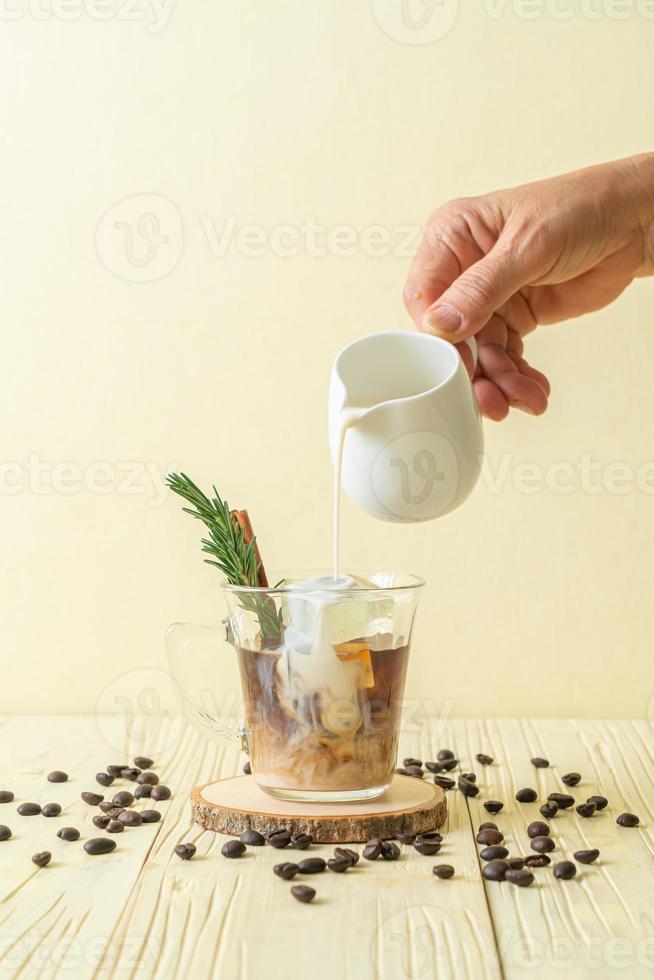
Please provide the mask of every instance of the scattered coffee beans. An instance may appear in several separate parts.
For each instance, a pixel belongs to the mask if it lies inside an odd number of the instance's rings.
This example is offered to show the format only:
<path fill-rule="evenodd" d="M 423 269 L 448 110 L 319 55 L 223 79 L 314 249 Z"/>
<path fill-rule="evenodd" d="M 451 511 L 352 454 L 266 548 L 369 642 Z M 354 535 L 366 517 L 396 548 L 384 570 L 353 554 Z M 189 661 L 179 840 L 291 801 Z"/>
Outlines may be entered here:
<path fill-rule="evenodd" d="M 93 824 L 100 829 L 106 829 L 110 822 L 111 818 L 106 814 L 98 814 L 100 815 L 95 815 L 92 819 Z"/>
<path fill-rule="evenodd" d="M 446 749 L 438 751 L 437 756 L 438 761 L 442 762 L 444 761 L 453 760 L 455 757 L 453 751 Z"/>
<path fill-rule="evenodd" d="M 574 853 L 575 860 L 583 864 L 591 864 L 599 857 L 600 851 L 597 849 L 588 849 L 586 850 L 580 850 Z"/>
<path fill-rule="evenodd" d="M 557 803 L 551 800 L 549 800 L 539 808 L 539 812 L 547 819 L 552 819 L 557 813 L 559 808 Z"/>
<path fill-rule="evenodd" d="M 48 865 L 51 860 L 52 854 L 47 851 L 42 851 L 44 852 L 39 852 L 33 855 L 31 859 L 34 864 L 42 868 Z"/>
<path fill-rule="evenodd" d="M 439 852 L 442 846 L 440 841 L 427 838 L 423 835 L 418 835 L 413 845 L 415 850 L 422 855 L 431 856 Z M 398 849 L 398 857 L 399 855 L 399 847 Z"/>
<path fill-rule="evenodd" d="M 559 809 L 569 809 L 574 805 L 575 801 L 571 795 L 558 793 L 552 793 L 548 795 L 548 801 L 552 801 L 556 803 Z"/>
<path fill-rule="evenodd" d="M 106 772 L 98 772 L 95 777 L 97 782 L 104 787 L 110 786 L 114 781 L 115 777 Z"/>
<path fill-rule="evenodd" d="M 580 782 L 581 778 L 581 774 L 576 772 L 573 772 L 565 774 L 561 777 L 563 783 L 571 787 L 576 786 Z"/>
<path fill-rule="evenodd" d="M 120 777 L 132 781 L 136 781 L 141 772 L 139 768 L 130 767 L 126 767 L 121 770 Z"/>
<path fill-rule="evenodd" d="M 305 885 L 295 885 L 291 887 L 291 894 L 299 901 L 303 903 L 308 903 L 312 901 L 316 894 L 315 889 Z"/>
<path fill-rule="evenodd" d="M 538 853 L 546 853 L 552 851 L 555 847 L 555 842 L 549 836 L 540 836 L 532 839 L 531 842 L 531 848 Z"/>
<path fill-rule="evenodd" d="M 14 793 L 3 789 L 0 793 L 0 804 L 5 803 L 12 802 L 14 799 Z"/>
<path fill-rule="evenodd" d="M 122 772 L 126 767 L 125 765 L 108 765 L 106 768 L 106 772 L 110 775 L 114 777 L 120 777 Z"/>
<path fill-rule="evenodd" d="M 417 835 L 413 834 L 398 834 L 397 839 L 400 844 L 407 845 L 413 844 L 415 840 Z"/>
<path fill-rule="evenodd" d="M 312 857 L 301 860 L 298 864 L 298 869 L 301 874 L 309 874 L 320 873 L 324 871 L 326 867 L 326 863 L 325 860 L 319 857 Z"/>
<path fill-rule="evenodd" d="M 431 761 L 426 761 L 424 764 L 426 769 L 433 773 L 441 773 L 443 770 L 443 765 L 441 762 Z"/>
<path fill-rule="evenodd" d="M 287 847 L 290 843 L 292 834 L 287 830 L 283 829 L 281 830 L 275 831 L 268 835 L 266 839 L 267 844 L 275 848 L 279 849 Z"/>
<path fill-rule="evenodd" d="M 481 830 L 477 833 L 476 838 L 477 843 L 484 845 L 494 845 L 501 844 L 504 839 L 503 835 L 499 830 L 491 828 L 488 828 Z"/>
<path fill-rule="evenodd" d="M 551 858 L 546 854 L 534 854 L 536 855 L 531 855 L 525 858 L 525 865 L 529 867 L 545 867 L 551 863 Z"/>
<path fill-rule="evenodd" d="M 149 770 L 154 763 L 152 759 L 142 756 L 138 756 L 134 758 L 134 765 L 142 770 Z"/>
<path fill-rule="evenodd" d="M 265 845 L 265 837 L 254 829 L 248 829 L 240 835 L 240 840 L 245 844 L 251 846 L 261 846 Z"/>
<path fill-rule="evenodd" d="M 12 831 L 8 826 L 4 825 L 0 825 L 0 841 L 4 841 L 9 840 L 12 836 Z"/>
<path fill-rule="evenodd" d="M 458 759 L 448 759 L 441 763 L 444 771 L 451 771 L 455 769 L 458 765 Z"/>
<path fill-rule="evenodd" d="M 412 777 L 417 778 L 423 778 L 424 776 L 423 770 L 421 768 L 413 767 L 399 767 L 394 771 L 398 774 Z"/>
<path fill-rule="evenodd" d="M 620 825 L 620 826 L 632 828 L 639 825 L 639 817 L 636 815 L 628 812 L 618 815 L 616 823 Z"/>
<path fill-rule="evenodd" d="M 448 864 L 440 864 L 442 865 L 437 865 L 432 868 L 432 873 L 437 877 L 441 879 L 451 879 L 454 875 L 454 867 Z"/>
<path fill-rule="evenodd" d="M 196 854 L 196 846 L 191 843 L 183 843 L 175 846 L 175 853 L 183 860 L 190 860 Z"/>
<path fill-rule="evenodd" d="M 240 840 L 233 839 L 224 843 L 221 849 L 222 855 L 227 858 L 240 858 L 246 851 L 246 845 Z"/>
<path fill-rule="evenodd" d="M 506 858 L 506 862 L 511 870 L 522 870 L 525 864 L 525 859 L 520 857 L 516 857 L 512 858 Z"/>
<path fill-rule="evenodd" d="M 161 818 L 161 814 L 159 811 L 152 809 L 141 810 L 140 815 L 144 823 L 152 823 L 159 822 Z"/>
<path fill-rule="evenodd" d="M 380 839 L 372 839 L 365 845 L 362 852 L 365 860 L 376 860 L 381 854 L 382 847 Z"/>
<path fill-rule="evenodd" d="M 60 783 L 68 781 L 68 776 L 65 772 L 61 771 L 53 771 L 48 774 L 47 780 L 52 783 Z"/>
<path fill-rule="evenodd" d="M 70 827 L 64 827 L 57 831 L 57 837 L 63 840 L 71 842 L 79 840 L 80 836 L 80 832 L 76 828 Z"/>
<path fill-rule="evenodd" d="M 541 821 L 534 821 L 527 826 L 527 833 L 530 838 L 533 838 L 541 836 L 550 836 L 550 829 L 549 825 Z"/>
<path fill-rule="evenodd" d="M 352 866 L 356 865 L 358 863 L 360 856 L 358 852 L 350 848 L 335 847 L 334 852 L 334 857 L 343 858 L 347 858 L 350 862 Z"/>
<path fill-rule="evenodd" d="M 548 768 L 550 763 L 547 759 L 540 757 L 535 757 L 530 760 L 533 766 L 537 768 Z"/>
<path fill-rule="evenodd" d="M 411 768 L 415 767 L 421 769 L 423 764 L 421 760 L 412 757 L 408 757 L 403 760 L 403 766 Z"/>
<path fill-rule="evenodd" d="M 487 812 L 494 814 L 499 813 L 503 808 L 504 804 L 499 801 L 491 800 L 489 801 L 485 801 L 483 805 Z"/>
<path fill-rule="evenodd" d="M 82 792 L 81 797 L 84 802 L 91 806 L 96 806 L 102 802 L 103 802 L 104 798 L 102 795 L 91 792 Z"/>
<path fill-rule="evenodd" d="M 508 868 L 505 875 L 506 880 L 519 887 L 528 887 L 534 882 L 534 876 L 531 872 L 523 870 L 519 870 Z"/>
<path fill-rule="evenodd" d="M 21 804 L 17 807 L 17 811 L 19 815 L 29 816 L 30 815 L 36 815 L 41 813 L 41 808 L 39 804 L 28 802 Z"/>
<path fill-rule="evenodd" d="M 508 849 L 502 845 L 492 845 L 484 848 L 480 851 L 480 855 L 481 859 L 487 862 L 492 860 L 501 859 L 506 859 L 509 853 Z"/>
<path fill-rule="evenodd" d="M 598 811 L 605 809 L 608 805 L 608 800 L 604 796 L 598 795 L 593 795 L 588 798 L 588 802 L 594 802 L 596 805 Z"/>
<path fill-rule="evenodd" d="M 152 793 L 152 785 L 148 784 L 138 784 L 135 789 L 134 795 L 136 799 L 150 798 Z"/>
<path fill-rule="evenodd" d="M 482 870 L 482 874 L 486 879 L 494 881 L 503 881 L 509 868 L 509 867 L 506 861 L 500 859 L 491 861 L 483 865 Z"/>
<path fill-rule="evenodd" d="M 101 838 L 91 838 L 84 843 L 84 849 L 88 854 L 93 855 L 107 854 L 115 850 L 116 846 L 116 842 L 109 838 L 103 837 Z"/>
<path fill-rule="evenodd" d="M 578 814 L 583 817 L 592 817 L 596 810 L 596 803 L 588 801 L 590 802 L 578 804 L 575 809 Z"/>
<path fill-rule="evenodd" d="M 434 776 L 434 783 L 444 790 L 449 790 L 453 789 L 456 784 L 454 780 L 448 777 L 442 776 Z"/>
<path fill-rule="evenodd" d="M 133 827 L 140 826 L 143 822 L 143 818 L 141 813 L 137 811 L 123 810 L 117 817 L 118 821 L 126 827 Z"/>
<path fill-rule="evenodd" d="M 553 870 L 554 876 L 560 879 L 570 879 L 574 877 L 577 871 L 576 866 L 572 861 L 563 861 L 554 865 Z"/>
<path fill-rule="evenodd" d="M 62 810 L 61 806 L 57 803 L 47 803 L 42 808 L 42 814 L 46 817 L 55 817 L 61 814 Z"/>
<path fill-rule="evenodd" d="M 536 801 L 538 797 L 536 790 L 529 788 L 525 788 L 518 790 L 515 797 L 518 802 L 523 803 L 528 803 Z"/>
<path fill-rule="evenodd" d="M 313 843 L 313 839 L 312 835 L 304 833 L 291 834 L 290 846 L 294 849 L 305 850 Z"/>
<path fill-rule="evenodd" d="M 479 795 L 479 788 L 475 783 L 461 777 L 459 777 L 457 784 L 460 791 L 467 797 L 473 797 Z"/>
<path fill-rule="evenodd" d="M 247 775 L 251 775 L 252 771 L 251 769 L 251 765 L 249 761 L 246 761 L 243 766 L 242 769 L 243 773 Z"/>
<path fill-rule="evenodd" d="M 351 862 L 347 857 L 333 857 L 327 861 L 327 867 L 332 871 L 338 873 L 343 873 L 353 866 Z"/>
<path fill-rule="evenodd" d="M 401 852 L 399 847 L 395 842 L 389 841 L 383 841 L 381 845 L 381 855 L 383 860 L 388 861 L 396 861 L 400 856 Z M 421 850 L 420 853 L 434 854 L 440 849 L 441 843 L 431 842 L 424 842 L 424 847 L 433 847 L 433 850 Z M 419 851 L 418 839 L 413 846 Z"/>
<path fill-rule="evenodd" d="M 476 759 L 480 764 L 484 766 L 490 766 L 493 762 L 493 758 L 488 755 L 483 753 L 476 754 Z"/>
<path fill-rule="evenodd" d="M 299 870 L 299 869 L 297 864 L 290 862 L 284 862 L 273 866 L 274 873 L 285 880 L 289 880 L 296 876 Z"/>
<path fill-rule="evenodd" d="M 488 821 L 480 824 L 477 830 L 481 831 L 487 829 L 491 829 L 498 830 L 497 824 L 493 822 Z"/>
<path fill-rule="evenodd" d="M 465 780 L 468 782 L 476 783 L 477 777 L 475 773 L 461 773 L 460 778 Z"/>
<path fill-rule="evenodd" d="M 120 791 L 113 796 L 112 802 L 115 806 L 124 807 L 128 807 L 132 805 L 135 798 L 131 792 L 124 790 L 126 791 Z"/>
<path fill-rule="evenodd" d="M 159 777 L 156 773 L 149 771 L 144 771 L 139 774 L 136 781 L 140 784 L 144 784 L 153 786 L 159 783 Z"/>
<path fill-rule="evenodd" d="M 153 786 L 151 794 L 151 798 L 158 801 L 168 800 L 171 796 L 171 791 L 169 787 L 160 783 L 159 785 Z"/>
<path fill-rule="evenodd" d="M 107 832 L 112 834 L 124 832 L 124 827 L 123 823 L 116 819 L 111 819 L 109 823 L 106 828 Z"/>

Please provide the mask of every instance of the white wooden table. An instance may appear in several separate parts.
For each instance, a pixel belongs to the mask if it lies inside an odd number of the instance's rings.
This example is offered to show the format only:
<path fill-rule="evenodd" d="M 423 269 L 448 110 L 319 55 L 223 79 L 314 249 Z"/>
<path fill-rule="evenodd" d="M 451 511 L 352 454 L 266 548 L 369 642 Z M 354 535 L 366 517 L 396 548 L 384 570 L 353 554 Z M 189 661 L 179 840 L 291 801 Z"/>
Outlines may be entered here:
<path fill-rule="evenodd" d="M 647 722 L 602 722 L 558 720 L 465 720 L 430 725 L 405 739 L 400 752 L 432 759 L 439 747 L 452 748 L 465 766 L 477 772 L 482 791 L 479 801 L 449 791 L 445 844 L 437 859 L 421 856 L 405 846 L 397 863 L 365 862 L 343 875 L 326 872 L 311 879 L 319 895 L 311 905 L 298 904 L 270 867 L 292 855 L 269 848 L 251 848 L 243 859 L 228 861 L 219 854 L 224 839 L 191 825 L 187 795 L 193 786 L 222 774 L 237 774 L 243 760 L 204 740 L 176 718 L 165 719 L 144 739 L 142 725 L 105 717 L 7 718 L 0 727 L 0 789 L 14 790 L 16 802 L 0 805 L 0 822 L 13 828 L 13 839 L 0 843 L 0 977 L 173 977 L 270 980 L 307 976 L 366 980 L 370 978 L 465 978 L 652 977 L 654 968 L 654 732 Z M 511 805 L 516 788 L 534 786 L 543 800 L 549 791 L 566 791 L 559 776 L 573 769 L 583 774 L 582 784 L 570 792 L 581 800 L 596 792 L 609 797 L 609 808 L 588 820 L 568 811 L 551 821 L 560 860 L 582 847 L 597 846 L 602 852 L 598 864 L 580 867 L 576 880 L 560 881 L 543 868 L 530 888 L 487 882 L 481 876 L 474 834 L 482 819 L 496 819 L 513 855 L 528 852 L 525 830 L 529 821 L 539 817 L 538 804 Z M 164 813 L 162 822 L 124 830 L 113 854 L 92 858 L 83 851 L 82 840 L 103 834 L 90 821 L 94 811 L 80 800 L 81 790 L 98 790 L 94 772 L 142 753 L 154 756 L 161 779 L 173 789 L 173 799 L 155 805 Z M 59 818 L 17 816 L 17 803 L 59 801 L 65 809 Z M 454 864 L 457 876 L 448 882 L 434 878 L 430 868 L 439 861 Z M 187 840 L 197 844 L 197 857 L 185 863 L 174 854 L 174 845 Z M 616 827 L 615 818 L 622 810 L 640 814 L 638 829 Z M 59 841 L 55 832 L 66 824 L 80 828 L 82 842 Z M 488 817 L 480 800 L 503 799 L 507 808 L 496 818 Z M 51 850 L 53 863 L 40 870 L 29 859 L 38 850 Z M 48 784 L 46 773 L 60 768 L 71 774 L 68 783 Z M 551 759 L 551 769 L 535 770 L 529 761 L 535 754 Z M 486 769 L 473 761 L 477 752 L 488 752 L 497 762 Z M 311 851 L 328 857 L 332 848 L 320 845 Z"/>

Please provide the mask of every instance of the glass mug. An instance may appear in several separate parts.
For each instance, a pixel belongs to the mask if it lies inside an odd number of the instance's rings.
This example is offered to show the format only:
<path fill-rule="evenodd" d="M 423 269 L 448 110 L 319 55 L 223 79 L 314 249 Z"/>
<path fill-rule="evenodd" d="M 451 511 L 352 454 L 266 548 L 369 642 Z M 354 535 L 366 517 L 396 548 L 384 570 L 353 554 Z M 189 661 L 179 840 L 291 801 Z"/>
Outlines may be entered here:
<path fill-rule="evenodd" d="M 253 777 L 262 790 L 273 797 L 297 801 L 344 802 L 375 798 L 389 787 L 396 764 L 399 725 L 412 630 L 423 579 L 411 575 L 383 572 L 366 572 L 333 578 L 329 573 L 308 578 L 286 574 L 275 588 L 249 588 L 222 583 L 229 615 L 220 628 L 176 623 L 167 630 L 166 641 L 170 664 L 188 719 L 195 725 L 233 743 L 238 739 L 249 756 Z M 243 698 L 244 726 L 240 731 L 226 726 L 220 715 L 233 714 L 235 705 L 220 711 L 213 698 L 220 687 L 220 659 L 225 653 L 225 639 L 237 655 Z"/>

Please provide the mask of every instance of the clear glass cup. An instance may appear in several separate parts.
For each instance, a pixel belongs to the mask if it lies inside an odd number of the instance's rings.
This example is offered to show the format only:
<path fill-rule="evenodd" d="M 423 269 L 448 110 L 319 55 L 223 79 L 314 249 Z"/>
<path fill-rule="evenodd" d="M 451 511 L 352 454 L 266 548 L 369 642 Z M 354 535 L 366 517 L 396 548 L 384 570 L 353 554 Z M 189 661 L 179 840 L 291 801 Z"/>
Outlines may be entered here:
<path fill-rule="evenodd" d="M 381 795 L 390 784 L 396 763 L 398 731 L 413 624 L 423 580 L 411 575 L 383 572 L 350 573 L 335 580 L 332 575 L 279 575 L 274 588 L 246 588 L 222 583 L 229 614 L 222 631 L 237 655 L 243 696 L 244 728 L 240 734 L 225 728 L 210 698 L 198 696 L 198 670 L 207 674 L 197 657 L 211 658 L 211 648 L 215 651 L 216 629 L 176 624 L 167 633 L 168 656 L 189 715 L 220 737 L 242 737 L 256 782 L 266 793 L 285 800 L 338 802 L 368 799 Z"/>

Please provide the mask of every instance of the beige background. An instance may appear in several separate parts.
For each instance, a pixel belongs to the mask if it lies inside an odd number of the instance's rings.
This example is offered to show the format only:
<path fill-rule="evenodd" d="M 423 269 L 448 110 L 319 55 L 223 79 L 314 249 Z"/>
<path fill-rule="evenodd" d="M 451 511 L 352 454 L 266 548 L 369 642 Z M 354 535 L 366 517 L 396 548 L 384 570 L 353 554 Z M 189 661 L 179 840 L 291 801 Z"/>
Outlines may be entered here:
<path fill-rule="evenodd" d="M 122 5 L 48 6 L 38 19 L 25 0 L 14 0 L 0 16 L 0 61 L 5 95 L 0 104 L 3 311 L 2 404 L 2 711 L 83 711 L 135 703 L 162 685 L 163 630 L 172 619 L 217 620 L 222 612 L 216 574 L 198 558 L 198 530 L 160 490 L 167 467 L 180 465 L 201 484 L 214 480 L 233 503 L 250 508 L 269 567 L 329 564 L 331 471 L 324 429 L 330 361 L 340 346 L 368 331 L 409 327 L 400 294 L 409 259 L 403 226 L 417 226 L 440 201 L 652 148 L 652 4 L 596 2 L 597 20 L 562 0 L 565 21 L 531 4 L 466 1 L 445 37 L 431 40 L 457 11 L 452 2 L 433 8 L 414 0 L 411 15 L 425 14 L 425 26 L 402 27 L 398 3 L 188 0 L 160 13 L 146 0 L 129 12 Z M 412 527 L 380 524 L 344 505 L 344 560 L 352 566 L 395 565 L 427 577 L 408 690 L 429 714 L 647 715 L 652 697 L 654 469 L 636 471 L 654 459 L 654 282 L 639 282 L 611 310 L 530 337 L 528 354 L 553 380 L 552 408 L 541 420 L 514 414 L 503 425 L 486 424 L 490 471 L 466 506 L 440 522 Z M 542 483 L 526 493 L 524 462 L 551 478 L 555 462 L 582 463 L 585 456 L 599 467 L 563 494 Z M 279 226 L 291 226 L 298 254 L 280 255 Z M 303 226 L 308 218 L 331 232 L 317 247 Z M 150 213 L 167 239 L 149 253 Z M 381 225 L 391 245 L 372 245 L 362 232 Z M 627 465 L 626 492 L 617 493 L 615 462 Z M 236 672 L 226 650 L 224 685 L 231 690 Z M 221 240 L 229 218 L 246 232 Z"/>

